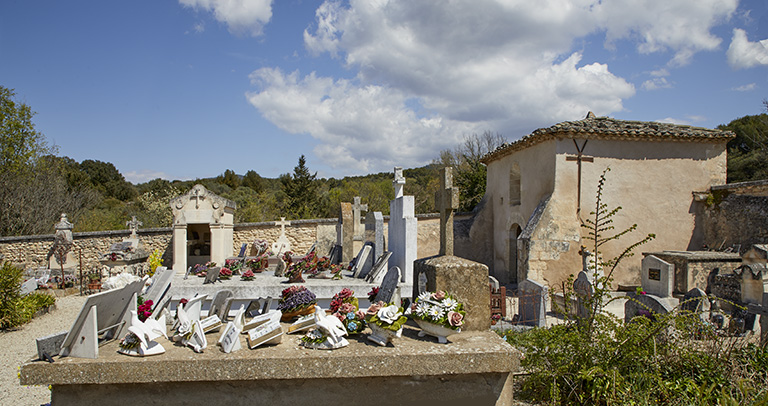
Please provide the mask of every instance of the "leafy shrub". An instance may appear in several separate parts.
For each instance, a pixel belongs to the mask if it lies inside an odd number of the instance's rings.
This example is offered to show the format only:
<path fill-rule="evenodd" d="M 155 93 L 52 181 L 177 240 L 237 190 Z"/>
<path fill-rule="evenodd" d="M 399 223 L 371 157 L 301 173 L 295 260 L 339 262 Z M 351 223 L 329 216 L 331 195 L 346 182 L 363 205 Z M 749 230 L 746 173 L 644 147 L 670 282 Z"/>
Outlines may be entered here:
<path fill-rule="evenodd" d="M 41 309 L 54 304 L 56 299 L 53 296 L 39 292 L 34 292 L 23 297 L 20 292 L 20 287 L 22 280 L 23 270 L 13 266 L 10 262 L 4 262 L 0 271 L 0 329 L 6 329 L 13 328 L 21 325 L 31 320 L 35 313 Z"/>

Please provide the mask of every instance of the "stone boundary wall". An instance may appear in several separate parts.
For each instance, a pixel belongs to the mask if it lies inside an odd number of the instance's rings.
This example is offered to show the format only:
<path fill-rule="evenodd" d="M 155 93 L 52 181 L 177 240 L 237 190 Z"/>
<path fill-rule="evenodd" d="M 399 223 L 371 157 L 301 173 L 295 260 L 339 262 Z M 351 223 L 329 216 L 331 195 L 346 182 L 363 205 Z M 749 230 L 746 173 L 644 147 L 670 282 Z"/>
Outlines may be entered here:
<path fill-rule="evenodd" d="M 705 208 L 701 219 L 704 233 L 704 241 L 710 249 L 728 248 L 740 244 L 739 254 L 743 254 L 754 244 L 768 244 L 768 196 L 758 196 L 736 193 L 728 194 L 711 206 Z"/>
<path fill-rule="evenodd" d="M 11 262 L 26 269 L 48 267 L 49 263 L 47 258 L 54 239 L 54 234 L 43 235 L 0 237 L 0 259 Z M 319 241 L 318 252 L 324 256 L 336 240 L 336 226 L 338 218 L 319 219 L 292 220 L 290 225 L 285 228 L 286 236 L 292 244 L 292 250 L 298 254 L 304 254 L 315 241 Z M 82 232 L 73 233 L 73 247 L 70 252 L 71 260 L 78 264 L 82 255 L 83 271 L 94 270 L 102 265 L 97 261 L 100 255 L 107 252 L 112 244 L 122 241 L 130 235 L 130 230 L 116 230 L 112 231 Z M 233 256 L 237 254 L 243 243 L 251 243 L 256 239 L 265 239 L 271 243 L 275 241 L 280 234 L 280 227 L 275 225 L 274 221 L 268 222 L 234 224 Z M 439 214 L 418 214 L 418 258 L 437 254 L 439 250 Z M 172 228 L 139 229 L 138 233 L 141 244 L 149 252 L 159 249 L 163 254 L 164 265 L 171 266 L 173 259 Z M 386 227 L 389 217 L 385 215 L 385 239 L 387 234 Z M 51 266 L 56 267 L 55 260 L 51 256 Z"/>

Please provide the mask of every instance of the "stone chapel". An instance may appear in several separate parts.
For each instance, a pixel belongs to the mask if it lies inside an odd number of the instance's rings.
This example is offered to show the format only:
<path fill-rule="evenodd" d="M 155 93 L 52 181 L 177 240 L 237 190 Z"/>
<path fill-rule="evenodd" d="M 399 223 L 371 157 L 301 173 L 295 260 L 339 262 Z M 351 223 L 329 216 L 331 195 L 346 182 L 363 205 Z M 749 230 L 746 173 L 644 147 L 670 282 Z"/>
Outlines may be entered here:
<path fill-rule="evenodd" d="M 472 235 L 477 235 L 476 227 L 482 227 L 491 240 L 485 243 L 493 249 L 480 250 L 485 258 L 471 258 L 488 264 L 492 274 L 503 283 L 517 283 L 527 278 L 557 287 L 571 274 L 577 274 L 582 267 L 581 245 L 589 246 L 590 241 L 585 239 L 588 231 L 581 226 L 595 209 L 597 185 L 602 172 L 608 167 L 602 200 L 610 208 L 623 207 L 614 218 L 615 232 L 637 223 L 637 230 L 601 247 L 602 258 L 609 259 L 616 256 L 625 248 L 651 233 L 657 235 L 654 240 L 636 250 L 636 255 L 624 260 L 614 274 L 614 284 L 639 284 L 642 251 L 665 250 L 701 250 L 703 233 L 696 219 L 704 204 L 699 197 L 712 186 L 726 184 L 726 143 L 735 136 L 731 132 L 681 125 L 652 122 L 628 121 L 596 116 L 591 112 L 582 120 L 565 122 L 537 130 L 517 141 L 505 144 L 483 157 L 482 162 L 487 165 L 487 185 L 484 205 L 475 216 Z"/>

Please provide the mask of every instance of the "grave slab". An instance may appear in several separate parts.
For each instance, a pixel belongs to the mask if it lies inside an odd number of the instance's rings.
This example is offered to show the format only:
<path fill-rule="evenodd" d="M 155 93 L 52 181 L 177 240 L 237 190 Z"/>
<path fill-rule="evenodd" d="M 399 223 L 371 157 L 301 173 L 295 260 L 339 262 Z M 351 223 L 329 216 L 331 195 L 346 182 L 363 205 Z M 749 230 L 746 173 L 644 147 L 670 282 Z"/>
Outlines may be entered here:
<path fill-rule="evenodd" d="M 332 351 L 316 351 L 299 347 L 295 340 L 284 340 L 278 345 L 260 347 L 254 350 L 245 349 L 227 354 L 214 348 L 197 354 L 184 347 L 169 345 L 165 354 L 149 359 L 126 357 L 117 354 L 117 342 L 107 344 L 98 360 L 62 358 L 53 363 L 29 362 L 21 366 L 19 382 L 23 385 L 52 385 L 52 403 L 60 406 L 90 404 L 139 404 L 146 406 L 176 404 L 272 405 L 277 404 L 349 404 L 350 382 L 357 388 L 365 388 L 365 404 L 374 406 L 399 404 L 414 405 L 512 405 L 512 374 L 519 370 L 519 353 L 492 331 L 466 331 L 453 336 L 449 345 L 418 338 L 418 329 L 407 324 L 396 348 L 368 344 L 364 336 L 351 338 L 349 346 Z M 214 332 L 209 339 L 214 342 L 220 338 Z M 288 325 L 281 324 L 285 332 Z"/>

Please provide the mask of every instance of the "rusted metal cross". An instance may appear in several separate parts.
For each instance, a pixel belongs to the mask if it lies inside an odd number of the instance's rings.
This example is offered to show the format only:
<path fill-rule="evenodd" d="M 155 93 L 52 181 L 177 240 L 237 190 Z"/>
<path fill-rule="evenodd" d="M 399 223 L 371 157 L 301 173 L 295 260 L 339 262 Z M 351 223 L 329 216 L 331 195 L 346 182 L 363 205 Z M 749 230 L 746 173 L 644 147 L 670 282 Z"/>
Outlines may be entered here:
<path fill-rule="evenodd" d="M 453 229 L 453 224 L 454 210 L 458 209 L 459 205 L 459 189 L 451 184 L 453 180 L 451 167 L 441 168 L 440 179 L 440 188 L 435 194 L 435 205 L 440 213 L 440 255 L 448 255 L 452 256 L 454 252 Z"/>
<path fill-rule="evenodd" d="M 585 156 L 584 157 L 583 152 L 588 140 L 584 140 L 584 142 L 580 148 L 575 138 L 573 139 L 577 152 L 577 156 L 566 156 L 566 161 L 576 161 L 578 166 L 577 185 L 577 208 L 576 213 L 578 217 L 580 215 L 581 203 L 581 194 L 582 172 L 582 162 L 594 162 L 593 157 Z"/>

